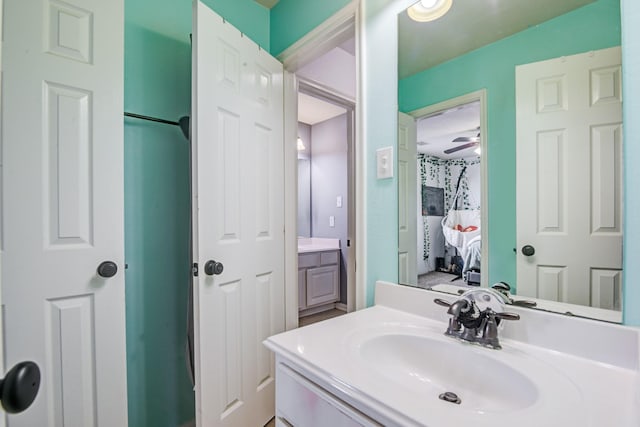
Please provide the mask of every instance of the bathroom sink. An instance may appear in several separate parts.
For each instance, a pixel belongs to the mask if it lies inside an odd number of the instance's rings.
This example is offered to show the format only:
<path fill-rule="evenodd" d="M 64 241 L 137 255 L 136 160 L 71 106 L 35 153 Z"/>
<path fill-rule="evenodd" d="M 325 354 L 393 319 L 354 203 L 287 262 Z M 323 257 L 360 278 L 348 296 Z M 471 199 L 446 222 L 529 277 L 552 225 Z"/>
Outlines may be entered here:
<path fill-rule="evenodd" d="M 519 410 L 533 405 L 538 400 L 539 390 L 527 376 L 508 364 L 493 357 L 491 350 L 475 348 L 453 340 L 446 339 L 436 339 L 417 335 L 397 334 L 386 334 L 369 339 L 360 345 L 360 355 L 374 370 L 393 381 L 424 395 L 438 396 L 445 392 L 454 393 L 460 400 L 460 406 L 472 411 L 495 412 Z"/>
<path fill-rule="evenodd" d="M 472 416 L 476 425 L 488 426 L 501 425 L 530 425 L 522 420 L 534 415 L 540 425 L 581 425 L 584 417 L 579 408 L 584 404 L 584 397 L 573 381 L 568 377 L 549 360 L 535 356 L 529 350 L 505 341 L 501 350 L 494 350 L 447 337 L 443 333 L 445 327 L 430 328 L 404 323 L 387 323 L 374 327 L 362 328 L 348 337 L 350 352 L 370 373 L 370 381 L 386 383 L 389 390 L 395 390 L 394 395 L 417 401 L 432 408 L 429 412 L 430 419 L 438 422 L 433 425 L 459 425 Z"/>
<path fill-rule="evenodd" d="M 475 427 L 599 427 L 603 426 L 640 427 L 638 356 L 640 335 L 635 329 L 514 308 L 522 315 L 521 320 L 507 324 L 500 330 L 502 350 L 495 350 L 464 342 L 445 336 L 447 314 L 432 300 L 442 294 L 391 284 L 379 284 L 376 289 L 376 306 L 270 337 L 265 344 L 276 353 L 276 364 L 288 367 L 345 404 L 343 410 L 355 409 L 381 425 L 411 427 L 445 427 L 469 425 Z M 304 397 L 306 401 L 319 408 L 321 402 Z"/>

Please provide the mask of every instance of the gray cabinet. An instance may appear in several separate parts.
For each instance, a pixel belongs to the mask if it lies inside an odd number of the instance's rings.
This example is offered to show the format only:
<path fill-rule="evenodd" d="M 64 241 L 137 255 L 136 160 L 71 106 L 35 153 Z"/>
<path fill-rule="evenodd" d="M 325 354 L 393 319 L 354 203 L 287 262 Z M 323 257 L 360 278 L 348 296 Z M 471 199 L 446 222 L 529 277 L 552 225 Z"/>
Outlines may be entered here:
<path fill-rule="evenodd" d="M 320 306 L 338 301 L 340 297 L 340 269 L 339 265 L 340 253 L 339 249 L 330 251 L 312 252 L 299 254 L 298 259 L 299 310 L 304 310 Z"/>

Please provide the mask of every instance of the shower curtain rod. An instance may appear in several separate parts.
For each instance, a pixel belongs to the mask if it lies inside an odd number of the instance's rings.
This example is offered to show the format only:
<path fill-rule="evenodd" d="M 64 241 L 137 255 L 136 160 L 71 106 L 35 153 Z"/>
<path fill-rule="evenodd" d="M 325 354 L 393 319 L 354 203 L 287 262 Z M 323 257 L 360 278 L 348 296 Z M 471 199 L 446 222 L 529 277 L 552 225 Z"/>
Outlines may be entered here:
<path fill-rule="evenodd" d="M 178 122 L 149 116 L 132 113 L 128 112 L 124 112 L 124 116 L 150 121 L 162 123 L 171 125 L 180 126 L 180 123 Z"/>
<path fill-rule="evenodd" d="M 181 117 L 178 121 L 172 121 L 164 119 L 148 116 L 128 112 L 124 112 L 124 116 L 155 122 L 172 125 L 180 127 L 181 130 L 185 138 L 189 141 L 190 131 L 190 120 L 189 116 L 185 116 Z"/>

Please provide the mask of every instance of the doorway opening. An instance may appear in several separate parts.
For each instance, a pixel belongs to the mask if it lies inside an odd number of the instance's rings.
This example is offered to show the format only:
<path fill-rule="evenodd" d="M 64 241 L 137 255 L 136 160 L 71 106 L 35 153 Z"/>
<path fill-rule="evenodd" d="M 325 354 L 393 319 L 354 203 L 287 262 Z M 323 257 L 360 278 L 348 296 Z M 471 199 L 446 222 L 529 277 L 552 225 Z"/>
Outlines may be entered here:
<path fill-rule="evenodd" d="M 410 283 L 423 288 L 446 288 L 452 285 L 487 285 L 487 269 L 486 172 L 486 162 L 484 158 L 486 143 L 485 95 L 483 90 L 415 111 L 409 114 L 416 119 L 417 173 L 415 195 L 417 200 L 416 213 L 416 257 L 417 261 L 415 282 Z"/>
<path fill-rule="evenodd" d="M 480 168 L 481 162 L 479 101 L 474 101 L 421 118 L 417 122 L 418 202 L 421 220 L 418 224 L 418 260 L 417 264 L 418 286 L 429 287 L 437 284 L 455 282 L 462 279 L 469 284 L 479 284 L 481 255 L 480 222 Z M 445 218 L 452 222 L 454 235 L 449 235 Z M 468 212 L 467 218 L 452 218 Z M 461 241 L 453 237 L 457 235 L 465 236 Z"/>
<path fill-rule="evenodd" d="M 299 323 L 302 326 L 342 314 L 348 311 L 348 296 L 350 249 L 354 243 L 352 238 L 353 192 L 353 167 L 351 167 L 353 155 L 355 103 L 343 97 L 301 79 L 298 89 L 298 138 L 296 142 L 298 153 L 298 296 Z"/>
<path fill-rule="evenodd" d="M 297 284 L 295 292 L 288 292 L 290 302 L 297 295 L 295 308 L 287 302 L 287 315 L 295 318 L 295 324 L 288 320 L 287 327 L 304 325 L 355 310 L 355 205 L 355 162 L 356 56 L 355 23 L 352 15 L 344 18 L 349 25 L 338 26 L 329 43 L 317 41 L 321 48 L 312 43 L 291 54 L 295 61 L 283 60 L 288 71 L 294 73 L 297 104 L 296 139 L 288 142 L 297 146 L 297 160 L 294 174 L 298 182 L 297 201 L 297 247 L 294 255 L 297 259 Z"/>

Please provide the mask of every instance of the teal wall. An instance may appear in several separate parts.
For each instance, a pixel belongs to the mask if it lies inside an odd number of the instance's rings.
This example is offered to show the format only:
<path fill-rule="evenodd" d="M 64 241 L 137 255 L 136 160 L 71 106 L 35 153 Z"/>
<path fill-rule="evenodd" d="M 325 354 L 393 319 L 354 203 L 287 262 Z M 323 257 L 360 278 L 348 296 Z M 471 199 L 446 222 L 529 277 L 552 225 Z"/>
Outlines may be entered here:
<path fill-rule="evenodd" d="M 638 185 L 640 181 L 640 168 L 636 165 L 640 164 L 640 123 L 638 119 L 640 115 L 640 25 L 640 2 L 636 0 L 622 0 L 623 79 L 624 151 L 624 183 L 625 189 L 624 212 L 625 223 L 624 244 L 624 277 L 623 320 L 625 324 L 640 326 L 640 270 L 635 268 L 640 257 L 640 192 Z"/>
<path fill-rule="evenodd" d="M 126 14 L 126 20 L 149 30 L 183 42 L 188 43 L 191 31 L 192 11 L 192 0 L 125 0 Z M 270 36 L 269 31 L 270 11 L 252 0 L 204 0 L 202 1 L 267 51 L 270 47 Z"/>
<path fill-rule="evenodd" d="M 368 307 L 374 302 L 375 281 L 380 280 L 398 282 L 398 244 L 397 175 L 390 179 L 376 179 L 376 149 L 392 146 L 397 154 L 397 122 L 398 100 L 397 53 L 397 14 L 414 0 L 362 0 L 360 14 L 362 21 L 360 38 L 361 66 L 360 83 L 362 87 L 360 112 L 365 168 L 364 184 L 366 193 L 365 202 L 365 211 L 366 235 L 364 239 L 366 268 L 365 287 L 365 302 Z"/>
<path fill-rule="evenodd" d="M 177 426 L 194 418 L 194 397 L 187 373 L 184 355 L 189 275 L 189 229 L 190 211 L 189 188 L 189 144 L 176 127 L 126 118 L 125 123 L 125 254 L 128 267 L 126 274 L 127 350 L 129 421 L 130 427 Z M 175 120 L 190 113 L 190 46 L 127 22 L 125 34 L 125 111 Z"/>
<path fill-rule="evenodd" d="M 350 3 L 352 0 L 324 0 L 320 1 L 286 0 L 280 0 L 270 12 L 270 33 L 271 47 L 270 51 L 272 55 L 276 56 L 320 24 L 325 21 L 335 13 Z"/>
<path fill-rule="evenodd" d="M 177 127 L 125 118 L 125 226 L 126 286 L 128 399 L 129 427 L 176 427 L 195 418 L 194 394 L 188 377 L 185 360 L 190 252 L 189 144 Z M 192 2 L 188 0 L 125 0 L 125 111 L 175 120 L 190 113 L 191 58 L 189 41 Z M 266 49 L 269 49 L 269 11 L 251 0 L 207 0 L 207 4 Z"/>
<path fill-rule="evenodd" d="M 489 283 L 503 281 L 516 284 L 516 255 L 513 250 L 516 246 L 516 211 L 515 166 L 516 160 L 515 137 L 515 66 L 557 57 L 620 45 L 620 15 L 619 0 L 599 0 L 591 4 L 449 61 L 399 81 L 399 105 L 401 111 L 407 112 L 481 89 L 487 88 L 488 148 L 483 154 L 488 166 L 489 252 Z"/>

